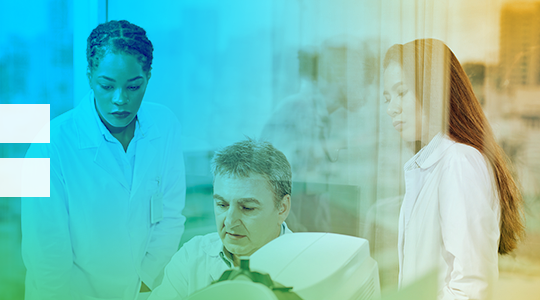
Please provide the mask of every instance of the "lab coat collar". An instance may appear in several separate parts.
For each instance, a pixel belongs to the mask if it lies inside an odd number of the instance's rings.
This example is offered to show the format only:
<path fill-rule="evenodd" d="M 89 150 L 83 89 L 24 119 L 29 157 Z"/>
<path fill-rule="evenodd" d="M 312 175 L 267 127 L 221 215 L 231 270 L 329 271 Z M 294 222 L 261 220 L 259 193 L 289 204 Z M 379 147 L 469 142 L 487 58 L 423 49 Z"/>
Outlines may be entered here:
<path fill-rule="evenodd" d="M 92 148 L 96 148 L 94 162 L 110 173 L 112 177 L 117 179 L 128 190 L 130 185 L 125 178 L 120 167 L 116 166 L 111 166 L 110 163 L 115 160 L 115 155 L 107 145 L 110 141 L 114 141 L 112 136 L 100 119 L 95 108 L 94 101 L 94 94 L 91 90 L 81 102 L 74 112 L 74 116 L 77 126 L 79 141 L 79 149 Z M 137 153 L 135 160 L 134 178 L 131 190 L 135 192 L 141 184 L 144 176 L 138 176 L 146 173 L 151 167 L 157 155 L 157 150 L 151 142 L 162 135 L 154 124 L 150 116 L 151 112 L 147 112 L 146 105 L 143 101 L 137 115 L 138 119 L 135 140 L 137 143 Z"/>
<path fill-rule="evenodd" d="M 77 127 L 79 139 L 79 149 L 99 147 L 102 142 L 107 140 L 107 134 L 110 135 L 104 124 L 101 121 L 94 106 L 94 94 L 91 89 L 74 111 L 75 122 L 77 123 Z M 151 120 L 145 108 L 146 106 L 144 100 L 137 114 L 138 122 L 138 129 L 140 131 L 142 138 L 148 138 L 151 140 L 160 136 L 161 134 L 158 129 Z"/>
<path fill-rule="evenodd" d="M 416 163 L 420 169 L 425 169 L 429 168 L 439 161 L 443 156 L 446 150 L 452 145 L 456 143 L 446 134 L 438 133 L 430 142 L 429 144 L 424 147 L 414 156 L 406 163 L 404 167 L 405 171 L 411 170 L 410 165 Z"/>
<path fill-rule="evenodd" d="M 432 166 L 440 160 L 448 149 L 451 146 L 456 143 L 456 142 L 452 140 L 449 136 L 445 134 L 440 133 L 437 135 L 440 135 L 441 139 L 438 145 L 424 162 L 420 164 L 420 168 L 425 169 L 426 169 Z"/>

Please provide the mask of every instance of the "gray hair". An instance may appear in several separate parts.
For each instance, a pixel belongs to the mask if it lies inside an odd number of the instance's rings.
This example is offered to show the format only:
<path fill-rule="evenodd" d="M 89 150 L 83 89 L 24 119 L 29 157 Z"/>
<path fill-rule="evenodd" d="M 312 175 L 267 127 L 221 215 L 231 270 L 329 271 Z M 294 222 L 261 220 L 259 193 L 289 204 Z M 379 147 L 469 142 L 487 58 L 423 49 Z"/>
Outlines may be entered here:
<path fill-rule="evenodd" d="M 247 178 L 252 174 L 257 174 L 261 175 L 267 179 L 274 196 L 276 207 L 280 204 L 284 196 L 291 194 L 292 188 L 292 174 L 291 167 L 287 159 L 283 153 L 275 148 L 271 143 L 264 141 L 257 141 L 249 138 L 246 140 L 240 141 L 216 151 L 211 163 L 214 180 L 217 175 L 227 175 L 231 177 Z"/>

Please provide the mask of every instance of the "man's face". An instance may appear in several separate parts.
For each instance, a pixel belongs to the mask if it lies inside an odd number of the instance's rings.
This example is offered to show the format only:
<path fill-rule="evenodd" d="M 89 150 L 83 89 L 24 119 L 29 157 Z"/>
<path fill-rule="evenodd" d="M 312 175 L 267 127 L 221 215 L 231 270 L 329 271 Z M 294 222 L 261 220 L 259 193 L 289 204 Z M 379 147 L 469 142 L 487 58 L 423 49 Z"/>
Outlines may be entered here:
<path fill-rule="evenodd" d="M 262 176 L 255 173 L 246 178 L 238 178 L 225 175 L 216 175 L 214 183 L 214 209 L 218 233 L 226 249 L 236 256 L 248 256 L 275 238 L 279 236 L 282 223 L 288 215 L 290 204 L 290 196 L 286 196 L 278 208 L 275 207 L 274 196 L 267 180 Z"/>

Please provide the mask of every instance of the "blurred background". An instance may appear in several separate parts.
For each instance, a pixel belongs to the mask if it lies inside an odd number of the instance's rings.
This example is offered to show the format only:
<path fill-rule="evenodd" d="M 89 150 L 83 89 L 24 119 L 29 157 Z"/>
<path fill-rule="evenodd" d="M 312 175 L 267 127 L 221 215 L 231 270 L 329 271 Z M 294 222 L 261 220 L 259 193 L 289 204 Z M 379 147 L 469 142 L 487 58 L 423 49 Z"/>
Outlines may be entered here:
<path fill-rule="evenodd" d="M 390 45 L 427 37 L 440 38 L 453 50 L 468 74 L 499 141 L 514 164 L 526 203 L 527 237 L 513 254 L 500 258 L 500 278 L 495 299 L 540 299 L 540 87 L 540 1 L 468 0 L 267 0 L 263 1 L 169 0 L 144 1 L 140 0 L 34 0 L 29 2 L 3 1 L 0 6 L 0 104 L 50 104 L 51 119 L 74 107 L 89 89 L 86 74 L 86 38 L 97 24 L 110 20 L 126 19 L 146 29 L 155 49 L 152 77 L 144 100 L 164 104 L 174 111 L 182 124 L 187 177 L 186 228 L 181 244 L 197 235 L 215 231 L 211 193 L 212 185 L 209 162 L 214 150 L 249 136 L 269 140 L 287 155 L 293 167 L 293 212 L 287 222 L 293 231 L 325 231 L 359 236 L 369 240 L 372 255 L 378 262 L 383 295 L 397 289 L 397 220 L 404 189 L 402 166 L 412 155 L 392 126 L 382 100 L 381 61 Z M 0 197 L 0 299 L 24 299 L 24 269 L 20 252 L 20 199 Z M 24 157 L 28 144 L 0 144 L 0 157 Z"/>

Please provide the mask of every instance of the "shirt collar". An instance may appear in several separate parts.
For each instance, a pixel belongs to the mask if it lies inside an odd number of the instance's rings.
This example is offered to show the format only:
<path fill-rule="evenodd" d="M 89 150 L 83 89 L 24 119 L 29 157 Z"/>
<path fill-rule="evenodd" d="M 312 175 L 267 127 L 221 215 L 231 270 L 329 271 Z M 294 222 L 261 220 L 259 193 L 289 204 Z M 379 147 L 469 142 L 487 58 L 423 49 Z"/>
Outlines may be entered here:
<path fill-rule="evenodd" d="M 442 133 L 438 133 L 432 140 L 407 162 L 404 166 L 404 171 L 409 171 L 420 168 L 425 169 L 429 167 L 439 160 L 446 149 L 451 145 L 455 143 L 455 141 L 451 140 L 447 135 Z"/>
<path fill-rule="evenodd" d="M 114 138 L 100 118 L 96 108 L 95 103 L 93 91 L 91 91 L 91 96 L 90 94 L 89 100 L 91 101 L 91 105 L 94 109 L 90 110 L 93 112 L 91 114 L 94 120 L 94 123 L 98 125 L 97 126 L 100 134 L 106 141 L 113 142 L 117 140 Z M 136 130 L 137 132 L 137 127 Z"/>
<path fill-rule="evenodd" d="M 220 257 L 224 260 L 225 263 L 229 265 L 229 268 L 233 266 L 232 254 L 225 248 L 220 238 L 218 238 L 215 243 L 209 245 L 208 249 L 204 249 L 207 254 L 211 256 Z M 280 236 L 286 234 L 293 233 L 292 232 L 287 226 L 285 222 L 283 222 L 281 226 L 281 229 Z"/>
<path fill-rule="evenodd" d="M 79 145 L 81 148 L 92 147 L 97 147 L 104 140 L 111 142 L 116 140 L 101 121 L 95 107 L 94 94 L 92 90 L 90 90 L 81 102 L 74 112 L 76 121 L 78 122 L 79 140 Z M 147 105 L 143 102 L 140 107 L 136 117 L 137 118 L 134 136 L 135 141 L 141 138 L 153 135 L 152 132 L 152 122 L 150 122 L 147 114 L 143 108 Z"/>

